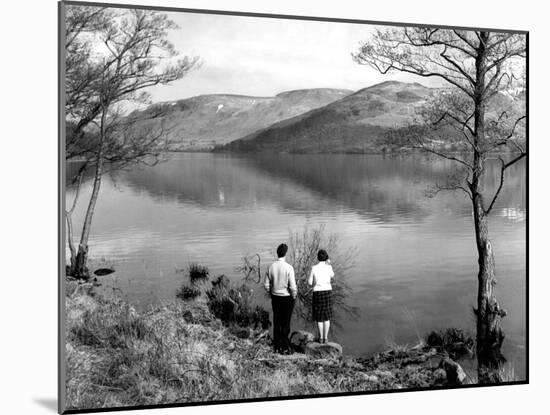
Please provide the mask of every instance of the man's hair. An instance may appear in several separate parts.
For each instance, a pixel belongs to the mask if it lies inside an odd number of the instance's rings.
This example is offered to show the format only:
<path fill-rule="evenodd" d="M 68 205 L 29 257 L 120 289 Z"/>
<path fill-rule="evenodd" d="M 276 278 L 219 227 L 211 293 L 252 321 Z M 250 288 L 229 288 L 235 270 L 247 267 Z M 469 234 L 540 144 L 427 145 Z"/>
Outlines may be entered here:
<path fill-rule="evenodd" d="M 325 261 L 329 259 L 329 257 L 326 251 L 322 249 L 318 251 L 318 253 L 317 257 L 319 261 Z"/>
<path fill-rule="evenodd" d="M 280 258 L 284 257 L 286 254 L 288 250 L 288 247 L 284 242 L 277 247 L 277 256 Z"/>

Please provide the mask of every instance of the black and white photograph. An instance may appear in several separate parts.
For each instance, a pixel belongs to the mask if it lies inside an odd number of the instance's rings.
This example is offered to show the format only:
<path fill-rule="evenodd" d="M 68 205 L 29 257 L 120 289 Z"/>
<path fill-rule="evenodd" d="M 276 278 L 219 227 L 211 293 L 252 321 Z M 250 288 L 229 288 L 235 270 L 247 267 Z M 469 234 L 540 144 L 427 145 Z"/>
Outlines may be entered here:
<path fill-rule="evenodd" d="M 505 28 L 485 28 L 321 17 L 238 12 L 108 4 L 63 1 L 59 5 L 60 338 L 59 407 L 61 412 L 144 408 L 414 391 L 529 384 L 528 159 L 529 31 Z"/>

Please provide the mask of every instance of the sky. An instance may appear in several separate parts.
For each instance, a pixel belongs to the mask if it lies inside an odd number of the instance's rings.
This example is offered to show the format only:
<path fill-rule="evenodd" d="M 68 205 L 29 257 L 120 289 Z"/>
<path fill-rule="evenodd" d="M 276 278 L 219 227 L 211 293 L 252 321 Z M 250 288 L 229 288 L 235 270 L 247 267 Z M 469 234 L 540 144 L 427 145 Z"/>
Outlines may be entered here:
<path fill-rule="evenodd" d="M 390 79 L 411 82 L 419 81 L 428 86 L 427 78 L 420 79 L 412 75 L 396 73 L 384 76 L 369 67 L 357 64 L 351 59 L 351 53 L 357 50 L 361 42 L 368 39 L 373 30 L 371 25 L 237 16 L 211 15 L 178 12 L 167 14 L 180 28 L 170 32 L 169 39 L 182 56 L 199 56 L 202 63 L 200 67 L 184 77 L 168 86 L 156 86 L 150 90 L 153 102 L 170 101 L 203 94 L 224 93 L 257 96 L 273 96 L 284 91 L 311 88 L 339 88 L 357 90 Z"/>

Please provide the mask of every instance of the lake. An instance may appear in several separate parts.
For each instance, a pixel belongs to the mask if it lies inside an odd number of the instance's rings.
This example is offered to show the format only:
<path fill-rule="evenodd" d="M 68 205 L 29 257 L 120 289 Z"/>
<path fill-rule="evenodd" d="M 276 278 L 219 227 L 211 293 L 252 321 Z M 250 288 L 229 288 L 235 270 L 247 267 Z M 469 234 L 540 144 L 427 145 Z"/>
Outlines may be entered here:
<path fill-rule="evenodd" d="M 105 292 L 117 286 L 131 302 L 140 306 L 172 300 L 184 277 L 178 271 L 192 262 L 208 265 L 212 275 L 224 274 L 239 282 L 243 277 L 237 270 L 244 255 L 260 253 L 263 267 L 268 265 L 278 244 L 288 239 L 289 231 L 302 231 L 305 225 L 326 227 L 326 233 L 339 233 L 341 250 L 357 249 L 357 257 L 347 277 L 354 292 L 349 301 L 360 309 L 359 319 L 343 319 L 341 329 L 333 333 L 344 348 L 344 353 L 357 356 L 383 350 L 389 343 L 412 344 L 431 330 L 458 326 L 474 332 L 475 324 L 472 309 L 475 304 L 477 280 L 477 260 L 470 202 L 463 192 L 442 192 L 431 198 L 426 196 L 426 190 L 435 183 L 443 184 L 455 166 L 452 162 L 418 155 L 392 157 L 379 155 L 242 155 L 199 153 L 175 153 L 167 155 L 168 160 L 153 167 L 139 167 L 105 176 L 93 221 L 89 245 L 94 264 L 114 265 L 117 272 L 101 279 Z M 506 336 L 504 352 L 519 378 L 525 377 L 526 265 L 526 163 L 521 162 L 507 170 L 506 182 L 490 219 L 489 230 L 494 248 L 498 283 L 496 290 L 499 301 L 509 314 L 502 323 Z M 75 229 L 82 223 L 91 187 L 90 181 L 83 183 L 80 202 L 74 214 Z M 496 188 L 499 178 L 498 163 L 493 163 L 487 169 L 487 191 Z M 67 190 L 67 203 L 72 202 L 73 190 Z M 261 287 L 257 287 L 259 302 L 263 299 Z"/>

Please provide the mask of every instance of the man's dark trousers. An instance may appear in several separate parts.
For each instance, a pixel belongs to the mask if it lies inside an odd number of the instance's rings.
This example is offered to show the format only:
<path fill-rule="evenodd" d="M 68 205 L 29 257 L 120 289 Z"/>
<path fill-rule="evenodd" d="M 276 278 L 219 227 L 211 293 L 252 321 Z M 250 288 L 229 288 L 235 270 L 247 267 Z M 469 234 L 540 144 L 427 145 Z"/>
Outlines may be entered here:
<path fill-rule="evenodd" d="M 274 330 L 273 328 L 274 342 L 274 347 L 275 351 L 280 353 L 290 351 L 289 335 L 290 333 L 290 323 L 295 301 L 291 296 L 280 296 L 272 295 L 273 320 Z"/>

